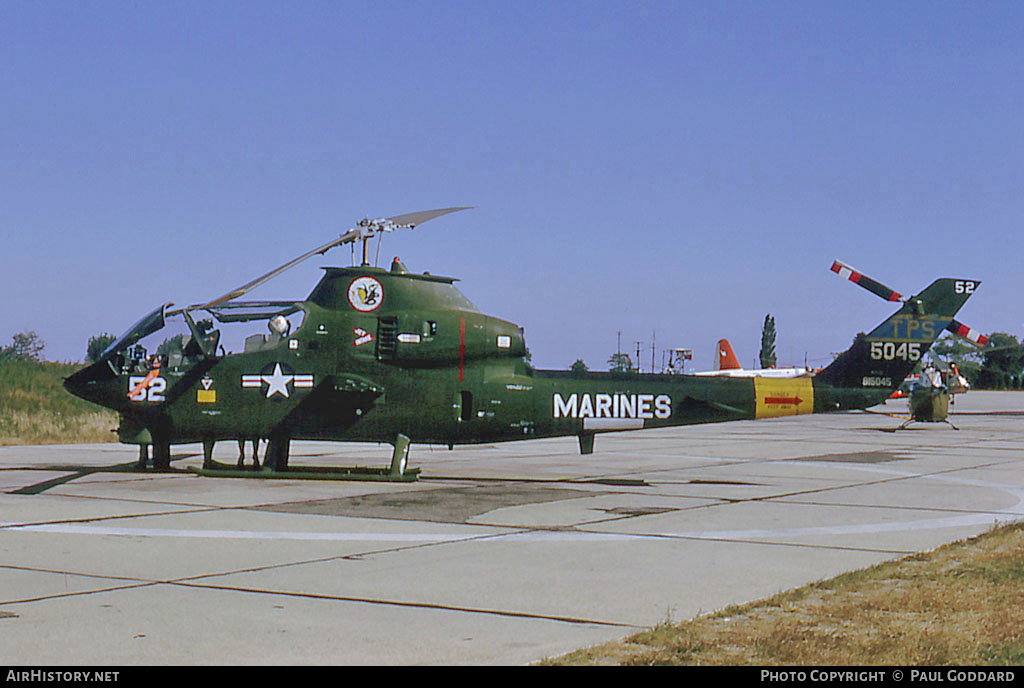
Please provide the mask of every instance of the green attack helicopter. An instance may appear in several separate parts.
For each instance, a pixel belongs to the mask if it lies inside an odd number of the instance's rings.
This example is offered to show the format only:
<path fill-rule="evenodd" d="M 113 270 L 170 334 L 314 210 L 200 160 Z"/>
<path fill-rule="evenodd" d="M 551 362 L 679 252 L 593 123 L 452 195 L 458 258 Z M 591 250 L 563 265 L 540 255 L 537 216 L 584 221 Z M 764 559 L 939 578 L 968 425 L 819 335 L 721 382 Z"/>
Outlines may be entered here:
<path fill-rule="evenodd" d="M 412 273 L 396 258 L 388 270 L 368 265 L 370 239 L 464 209 L 460 206 L 363 221 L 343 235 L 214 300 L 173 310 L 168 303 L 148 313 L 106 349 L 96 362 L 65 379 L 65 387 L 72 393 L 120 413 L 119 441 L 140 446 L 141 463 L 152 444 L 154 469 L 168 470 L 172 444 L 203 442 L 205 469 L 231 468 L 212 461 L 213 446 L 216 441 L 267 439 L 263 474 L 287 472 L 291 440 L 377 441 L 393 445 L 391 463 L 377 477 L 396 480 L 415 479 L 416 469 L 406 470 L 410 443 L 456 445 L 576 435 L 582 455 L 592 453 L 596 433 L 861 409 L 880 403 L 899 386 L 980 283 L 976 280 L 938 279 L 867 334 L 858 334 L 850 348 L 816 376 L 789 378 L 724 378 L 683 375 L 535 370 L 527 364 L 524 331 L 516 324 L 480 313 L 454 285 L 454 278 Z M 305 301 L 239 301 L 239 297 L 304 260 L 338 246 L 362 242 L 362 265 L 345 268 L 329 267 Z M 249 336 L 241 353 L 225 353 L 211 319 L 195 321 L 200 311 L 223 323 L 267 320 L 271 333 Z M 139 341 L 163 328 L 168 318 L 181 316 L 191 333 L 179 349 L 149 356 Z M 292 332 L 288 316 L 303 318 Z"/>

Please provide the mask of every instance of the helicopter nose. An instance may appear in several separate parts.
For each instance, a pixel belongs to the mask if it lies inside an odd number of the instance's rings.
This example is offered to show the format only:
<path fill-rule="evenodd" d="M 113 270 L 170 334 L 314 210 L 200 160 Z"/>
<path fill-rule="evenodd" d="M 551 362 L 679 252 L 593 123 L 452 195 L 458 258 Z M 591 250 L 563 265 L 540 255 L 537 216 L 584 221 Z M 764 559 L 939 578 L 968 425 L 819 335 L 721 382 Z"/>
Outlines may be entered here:
<path fill-rule="evenodd" d="M 89 393 L 95 386 L 95 380 L 92 385 L 89 384 L 90 378 L 88 374 L 89 368 L 84 368 L 63 379 L 63 383 L 66 390 L 77 397 L 91 401 L 93 395 Z"/>
<path fill-rule="evenodd" d="M 66 390 L 77 397 L 106 407 L 113 408 L 116 395 L 115 389 L 117 378 L 106 364 L 96 364 L 84 368 L 65 378 L 63 383 Z"/>

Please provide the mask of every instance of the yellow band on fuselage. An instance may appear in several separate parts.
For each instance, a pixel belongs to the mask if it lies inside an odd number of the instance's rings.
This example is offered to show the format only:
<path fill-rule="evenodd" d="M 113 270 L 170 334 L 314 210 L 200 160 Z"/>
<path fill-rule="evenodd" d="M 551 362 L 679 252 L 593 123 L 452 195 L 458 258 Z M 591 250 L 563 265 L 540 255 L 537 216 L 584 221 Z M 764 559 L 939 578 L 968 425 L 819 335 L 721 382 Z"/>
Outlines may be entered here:
<path fill-rule="evenodd" d="M 756 418 L 777 417 L 812 413 L 814 406 L 814 395 L 811 377 L 777 378 L 754 377 L 754 382 Z"/>

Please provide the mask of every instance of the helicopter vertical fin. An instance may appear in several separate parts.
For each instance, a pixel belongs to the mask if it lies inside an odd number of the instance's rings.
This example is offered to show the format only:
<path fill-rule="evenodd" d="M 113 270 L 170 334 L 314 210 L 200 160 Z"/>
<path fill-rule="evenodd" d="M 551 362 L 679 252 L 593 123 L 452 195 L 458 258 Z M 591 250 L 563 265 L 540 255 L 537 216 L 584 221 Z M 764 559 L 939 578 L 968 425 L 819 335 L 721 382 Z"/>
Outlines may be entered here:
<path fill-rule="evenodd" d="M 943 278 L 937 280 L 917 296 L 906 299 L 901 309 L 867 334 L 858 334 L 852 346 L 815 377 L 816 381 L 835 387 L 854 388 L 886 388 L 891 392 L 910 374 L 932 344 L 950 323 L 980 282 L 973 280 Z"/>

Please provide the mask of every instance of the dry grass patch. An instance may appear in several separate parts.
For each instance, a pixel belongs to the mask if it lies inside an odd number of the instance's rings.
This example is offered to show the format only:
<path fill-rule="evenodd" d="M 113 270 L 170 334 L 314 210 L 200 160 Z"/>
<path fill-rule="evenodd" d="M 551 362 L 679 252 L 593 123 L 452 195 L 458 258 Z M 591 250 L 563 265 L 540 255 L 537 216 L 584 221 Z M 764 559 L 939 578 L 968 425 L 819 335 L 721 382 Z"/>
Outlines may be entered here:
<path fill-rule="evenodd" d="M 0 445 L 93 442 L 114 442 L 117 438 L 112 431 L 118 424 L 117 414 L 99 406 L 74 397 L 63 388 L 63 379 L 81 367 L 76 364 L 24 361 L 0 361 Z"/>
<path fill-rule="evenodd" d="M 932 552 L 854 572 L 747 605 L 733 607 L 679 624 L 667 623 L 620 641 L 578 651 L 548 663 L 558 664 L 807 665 L 1003 665 L 1024 663 L 1024 523 L 1000 527 L 979 537 L 945 546 Z"/>
<path fill-rule="evenodd" d="M 117 439 L 116 434 L 111 431 L 118 426 L 117 413 L 102 411 L 93 411 L 85 413 L 69 415 L 51 411 L 24 412 L 0 410 L 0 445 L 45 444 L 86 443 L 113 442 Z"/>

